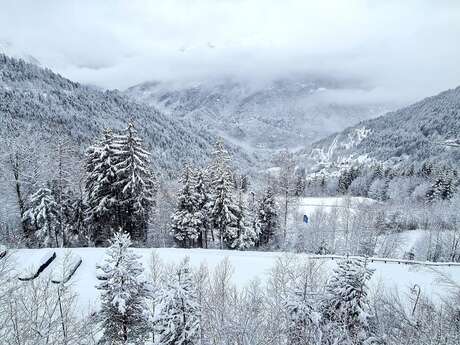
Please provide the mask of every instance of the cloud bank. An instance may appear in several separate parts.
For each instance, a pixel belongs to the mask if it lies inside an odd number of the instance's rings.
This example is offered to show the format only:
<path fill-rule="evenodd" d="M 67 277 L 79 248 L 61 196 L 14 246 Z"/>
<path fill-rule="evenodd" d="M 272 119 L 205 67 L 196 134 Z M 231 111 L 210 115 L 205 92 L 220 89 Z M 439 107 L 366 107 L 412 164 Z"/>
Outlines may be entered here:
<path fill-rule="evenodd" d="M 0 23 L 0 42 L 9 52 L 33 56 L 42 64 L 74 80 L 107 88 L 123 89 L 141 82 L 150 80 L 187 81 L 232 76 L 251 79 L 270 79 L 298 73 L 312 73 L 358 79 L 372 86 L 382 97 L 390 100 L 409 101 L 460 85 L 460 1 L 389 0 L 383 1 L 351 0 L 347 1 L 269 0 L 130 0 L 31 1 L 17 0 L 13 1 L 1 0 Z"/>

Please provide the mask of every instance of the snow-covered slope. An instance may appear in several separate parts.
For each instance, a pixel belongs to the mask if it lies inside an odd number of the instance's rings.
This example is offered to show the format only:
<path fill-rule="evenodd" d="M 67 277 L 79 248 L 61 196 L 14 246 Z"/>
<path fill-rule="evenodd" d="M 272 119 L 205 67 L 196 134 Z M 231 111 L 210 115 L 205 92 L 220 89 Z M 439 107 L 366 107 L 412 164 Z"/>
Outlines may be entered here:
<path fill-rule="evenodd" d="M 268 273 L 281 253 L 271 252 L 245 252 L 224 250 L 178 249 L 163 248 L 155 250 L 165 264 L 177 263 L 186 256 L 190 257 L 191 264 L 196 267 L 203 262 L 208 264 L 211 270 L 225 258 L 229 259 L 234 269 L 233 283 L 239 287 L 243 287 L 254 279 L 259 279 L 263 282 L 267 279 Z M 434 268 L 450 275 L 460 283 L 460 266 L 449 267 L 446 263 L 442 266 L 431 268 L 420 265 L 406 265 L 402 263 L 378 261 L 369 264 L 375 271 L 370 285 L 375 289 L 382 285 L 391 289 L 396 287 L 403 296 L 415 283 L 420 286 L 424 294 L 437 298 L 448 293 L 446 289 L 439 288 L 439 284 Z M 72 284 L 75 290 L 79 295 L 79 304 L 83 310 L 98 306 L 98 291 L 95 287 L 98 283 L 96 265 L 104 260 L 105 248 L 86 248 L 64 249 L 53 249 L 57 255 L 57 259 L 41 274 L 53 274 L 52 271 L 59 270 L 59 264 L 66 253 L 71 252 L 74 257 L 82 257 L 82 263 L 68 284 Z M 50 249 L 22 249 L 13 251 L 12 258 L 17 270 L 23 274 L 27 273 L 31 267 L 36 267 L 45 253 Z M 153 249 L 134 249 L 137 254 L 141 255 L 141 259 L 147 270 Z M 314 256 L 315 260 L 323 260 L 325 269 L 331 270 L 335 267 L 337 259 L 333 260 L 326 256 L 322 257 Z M 299 260 L 308 256 L 301 254 L 289 254 L 296 255 Z"/>
<path fill-rule="evenodd" d="M 51 143 L 59 137 L 67 139 L 82 152 L 107 127 L 119 130 L 126 127 L 127 121 L 134 121 L 148 149 L 152 154 L 152 159 L 157 167 L 165 171 L 169 171 L 181 168 L 185 162 L 193 161 L 197 163 L 204 163 L 212 152 L 212 146 L 216 139 L 211 133 L 194 125 L 188 121 L 181 121 L 167 116 L 154 107 L 135 102 L 118 91 L 103 91 L 73 82 L 64 78 L 48 69 L 41 68 L 33 64 L 0 54 L 0 137 L 5 140 L 22 135 L 38 145 L 43 141 Z M 231 148 L 238 163 L 245 167 L 249 158 L 237 150 Z M 3 144 L 0 148 L 0 157 L 8 156 L 8 152 Z M 42 151 L 48 147 L 40 147 Z"/>
<path fill-rule="evenodd" d="M 329 213 L 335 209 L 349 209 L 352 211 L 363 207 L 373 205 L 378 201 L 369 198 L 361 197 L 304 197 L 299 199 L 298 204 L 298 208 L 297 212 L 306 215 L 310 216 L 319 211 L 322 212 Z"/>
<path fill-rule="evenodd" d="M 298 76 L 294 78 L 287 78 L 258 83 L 225 79 L 216 81 L 205 81 L 188 85 L 156 82 L 145 83 L 131 87 L 125 93 L 133 98 L 155 106 L 174 117 L 191 119 L 202 127 L 235 142 L 248 150 L 278 149 L 282 147 L 297 148 L 329 135 L 361 120 L 375 117 L 392 108 L 389 104 L 368 101 L 366 97 L 368 90 L 360 82 L 322 77 Z"/>
<path fill-rule="evenodd" d="M 451 140 L 458 140 L 460 131 L 460 87 L 458 87 L 427 98 L 407 107 L 386 114 L 378 118 L 365 121 L 313 144 L 311 148 L 299 153 L 305 154 L 306 166 L 313 167 L 313 170 L 329 166 L 337 167 L 364 162 L 370 163 L 381 162 L 391 165 L 408 163 L 421 162 L 428 159 L 435 162 L 444 161 L 449 161 L 457 165 L 460 160 L 460 149 L 442 144 Z"/>

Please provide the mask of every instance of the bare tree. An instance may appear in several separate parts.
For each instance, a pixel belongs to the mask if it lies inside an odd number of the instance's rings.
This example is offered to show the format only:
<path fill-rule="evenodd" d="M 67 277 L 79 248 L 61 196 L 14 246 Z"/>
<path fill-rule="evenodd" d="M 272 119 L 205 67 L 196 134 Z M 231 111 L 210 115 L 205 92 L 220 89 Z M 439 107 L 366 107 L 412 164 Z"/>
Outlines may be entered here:
<path fill-rule="evenodd" d="M 291 196 L 294 194 L 295 170 L 295 163 L 293 154 L 286 150 L 284 150 L 277 155 L 274 159 L 274 162 L 279 168 L 278 184 L 279 192 L 283 199 L 283 243 L 286 244 L 287 228 L 288 212 L 290 200 Z"/>

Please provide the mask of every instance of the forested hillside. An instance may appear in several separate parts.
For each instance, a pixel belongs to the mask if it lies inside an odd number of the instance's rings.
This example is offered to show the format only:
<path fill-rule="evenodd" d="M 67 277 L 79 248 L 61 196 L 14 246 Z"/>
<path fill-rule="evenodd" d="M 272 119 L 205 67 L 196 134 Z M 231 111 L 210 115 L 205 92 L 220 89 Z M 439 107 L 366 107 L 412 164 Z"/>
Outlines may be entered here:
<path fill-rule="evenodd" d="M 460 159 L 460 150 L 442 144 L 447 140 L 458 138 L 460 131 L 460 87 L 457 87 L 393 112 L 388 113 L 375 119 L 364 121 L 339 133 L 319 141 L 312 145 L 312 149 L 305 152 L 310 163 L 337 164 L 343 163 L 376 162 L 387 162 L 391 165 L 403 163 L 422 165 L 425 160 L 435 161 L 439 164 L 450 163 L 458 166 Z"/>
<path fill-rule="evenodd" d="M 53 141 L 57 136 L 69 138 L 76 148 L 83 150 L 85 145 L 107 127 L 118 129 L 124 128 L 129 120 L 137 124 L 149 150 L 153 155 L 153 161 L 158 168 L 170 171 L 181 166 L 186 161 L 204 162 L 207 158 L 210 146 L 214 141 L 213 136 L 204 130 L 193 126 L 188 121 L 169 118 L 151 106 L 137 104 L 117 91 L 102 91 L 73 82 L 50 71 L 19 60 L 0 55 L 0 136 L 4 139 L 22 136 L 38 145 L 43 141 Z"/>

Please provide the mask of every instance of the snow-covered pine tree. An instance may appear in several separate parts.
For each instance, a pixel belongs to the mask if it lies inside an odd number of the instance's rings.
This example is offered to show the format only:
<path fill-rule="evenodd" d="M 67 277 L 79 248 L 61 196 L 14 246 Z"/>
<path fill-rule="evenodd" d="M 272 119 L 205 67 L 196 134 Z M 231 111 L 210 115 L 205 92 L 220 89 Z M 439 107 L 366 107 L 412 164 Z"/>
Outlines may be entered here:
<path fill-rule="evenodd" d="M 201 223 L 202 219 L 198 218 L 197 210 L 198 204 L 197 196 L 195 193 L 194 188 L 195 182 L 193 177 L 193 172 L 189 165 L 186 165 L 181 180 L 183 186 L 177 196 L 177 208 L 171 218 L 172 222 L 171 225 L 174 237 L 181 247 L 193 247 L 195 244 L 201 233 Z"/>
<path fill-rule="evenodd" d="M 212 207 L 211 216 L 214 228 L 218 230 L 220 247 L 222 250 L 225 239 L 233 238 L 235 235 L 234 225 L 237 223 L 239 215 L 238 208 L 233 199 L 232 190 L 233 188 L 231 179 L 229 177 L 228 173 L 222 172 L 221 176 L 213 181 L 214 191 L 212 203 Z"/>
<path fill-rule="evenodd" d="M 322 334 L 320 326 L 321 315 L 315 309 L 315 300 L 308 295 L 307 286 L 304 286 L 295 288 L 288 296 L 286 303 L 286 307 L 288 314 L 287 335 L 289 345 L 319 344 L 321 339 Z"/>
<path fill-rule="evenodd" d="M 86 214 L 87 206 L 85 202 L 82 193 L 74 197 L 71 207 L 72 211 L 72 215 L 71 219 L 72 225 L 72 231 L 77 237 L 78 246 L 82 246 L 83 244 L 87 245 L 89 241 L 90 237 L 90 233 L 86 226 L 85 218 Z"/>
<path fill-rule="evenodd" d="M 156 305 L 155 316 L 154 320 L 155 324 L 154 328 L 158 345 L 189 345 L 200 344 L 201 329 L 200 320 L 200 309 L 197 300 L 197 293 L 192 281 L 192 277 L 188 258 L 185 258 L 180 264 L 171 280 L 161 294 Z"/>
<path fill-rule="evenodd" d="M 233 198 L 233 193 L 234 185 L 231 171 L 228 164 L 230 159 L 227 151 L 224 147 L 223 143 L 220 139 L 215 146 L 215 150 L 213 153 L 213 163 L 211 166 L 211 176 L 212 180 L 211 185 L 212 194 L 211 199 L 211 214 L 212 226 L 218 231 L 220 248 L 223 248 L 225 238 L 231 238 L 234 236 L 232 226 L 237 222 L 238 212 L 238 208 Z"/>
<path fill-rule="evenodd" d="M 236 220 L 235 224 L 231 228 L 232 232 L 227 232 L 227 236 L 232 236 L 225 239 L 228 246 L 233 249 L 244 250 L 250 248 L 254 246 L 257 239 L 257 234 L 255 230 L 251 225 L 247 223 L 246 214 L 247 216 L 247 209 L 243 198 L 242 191 L 243 190 L 239 189 L 238 194 L 238 203 L 236 213 Z"/>
<path fill-rule="evenodd" d="M 355 167 L 351 167 L 350 169 L 346 169 L 341 171 L 338 182 L 338 193 L 343 194 L 347 194 L 349 188 L 351 184 L 359 175 L 359 169 Z"/>
<path fill-rule="evenodd" d="M 65 191 L 62 197 L 63 204 L 60 209 L 61 213 L 63 228 L 62 228 L 65 240 L 65 247 L 69 246 L 82 245 L 88 243 L 88 235 L 85 231 L 85 215 L 86 207 L 83 201 L 82 197 L 76 195 L 71 191 Z"/>
<path fill-rule="evenodd" d="M 195 179 L 194 192 L 196 204 L 195 217 L 198 221 L 199 229 L 199 243 L 202 248 L 208 248 L 208 231 L 211 225 L 209 220 L 210 216 L 210 210 L 211 206 L 210 201 L 208 174 L 205 169 L 198 169 L 195 173 Z"/>
<path fill-rule="evenodd" d="M 388 196 L 387 194 L 388 184 L 388 180 L 384 178 L 378 178 L 373 181 L 369 187 L 368 194 L 369 197 L 378 200 L 383 201 L 387 200 Z"/>
<path fill-rule="evenodd" d="M 366 284 L 373 274 L 373 270 L 368 268 L 366 259 L 348 259 L 338 263 L 338 267 L 334 271 L 334 273 L 326 287 L 326 294 L 322 305 L 323 317 L 327 320 L 345 326 L 348 332 L 353 344 L 363 344 L 370 336 L 368 331 L 370 318 L 368 300 L 368 288 Z"/>
<path fill-rule="evenodd" d="M 305 192 L 306 184 L 306 175 L 305 168 L 300 168 L 296 170 L 295 177 L 294 195 L 298 197 L 300 197 L 304 196 Z"/>
<path fill-rule="evenodd" d="M 455 188 L 454 179 L 456 173 L 455 170 L 451 169 L 447 166 L 443 166 L 433 174 L 434 176 L 434 180 L 431 188 L 427 191 L 426 196 L 427 202 L 432 203 L 441 200 L 447 200 L 451 199 L 455 192 Z"/>
<path fill-rule="evenodd" d="M 64 213 L 66 212 L 65 208 L 69 201 L 66 197 L 68 196 L 70 189 L 70 183 L 72 172 L 72 163 L 73 150 L 70 142 L 68 139 L 61 137 L 57 137 L 52 149 L 54 157 L 53 161 L 56 165 L 53 167 L 54 175 L 52 181 L 52 191 L 58 207 L 57 222 L 58 232 L 62 234 L 62 238 L 63 246 L 66 247 L 70 245 L 70 239 L 68 239 L 66 230 L 67 226 Z"/>
<path fill-rule="evenodd" d="M 259 203 L 258 214 L 258 222 L 260 230 L 257 246 L 265 246 L 269 244 L 273 239 L 275 235 L 278 228 L 278 208 L 276 202 L 274 193 L 272 188 L 269 185 Z"/>
<path fill-rule="evenodd" d="M 435 170 L 432 162 L 430 161 L 424 161 L 421 168 L 420 167 L 419 175 L 425 178 L 431 178 L 432 175 L 434 171 Z"/>
<path fill-rule="evenodd" d="M 85 181 L 85 197 L 87 205 L 86 218 L 90 227 L 90 235 L 92 242 L 96 245 L 100 245 L 109 240 L 113 233 L 120 228 L 121 222 L 116 216 L 120 214 L 118 201 L 118 191 L 115 185 L 117 177 L 115 167 L 116 162 L 113 133 L 111 129 L 106 129 L 103 134 L 102 138 L 94 145 L 90 146 L 85 153 L 85 168 L 86 172 Z"/>
<path fill-rule="evenodd" d="M 147 299 L 150 295 L 152 290 L 147 282 L 141 276 L 143 269 L 138 256 L 130 249 L 131 243 L 129 233 L 115 233 L 110 246 L 107 250 L 104 263 L 97 267 L 100 271 L 98 277 L 101 281 L 97 287 L 101 292 L 101 309 L 96 316 L 102 327 L 101 344 L 143 344 L 149 331 Z"/>
<path fill-rule="evenodd" d="M 241 175 L 240 183 L 240 187 L 243 192 L 246 193 L 248 192 L 248 189 L 250 185 L 249 179 L 247 174 L 242 174 L 244 175 Z"/>
<path fill-rule="evenodd" d="M 145 242 L 147 234 L 147 228 L 151 210 L 155 203 L 154 197 L 157 188 L 157 184 L 151 170 L 149 157 L 150 155 L 143 147 L 143 143 L 141 138 L 137 136 L 137 131 L 132 123 L 129 123 L 127 128 L 123 134 L 115 136 L 114 148 L 116 160 L 115 171 L 116 169 L 116 179 L 115 186 L 119 192 L 118 199 L 121 209 L 120 219 L 122 228 L 131 235 L 133 241 Z"/>
<path fill-rule="evenodd" d="M 248 206 L 247 209 L 248 219 L 248 223 L 251 228 L 251 230 L 255 237 L 254 241 L 254 245 L 258 245 L 261 230 L 259 220 L 259 210 L 258 208 L 259 206 L 255 196 L 255 192 L 251 191 L 248 198 L 247 202 Z"/>
<path fill-rule="evenodd" d="M 214 149 L 212 153 L 212 160 L 210 168 L 209 166 L 209 171 L 211 183 L 211 188 L 213 187 L 212 183 L 221 176 L 224 172 L 228 175 L 227 178 L 231 180 L 231 183 L 233 183 L 233 175 L 229 165 L 231 159 L 229 153 L 225 147 L 223 141 L 223 139 L 219 139 L 214 145 Z"/>
<path fill-rule="evenodd" d="M 39 189 L 30 196 L 27 206 L 25 213 L 24 211 L 23 221 L 31 225 L 34 229 L 34 235 L 38 242 L 39 246 L 53 246 L 60 247 L 62 243 L 62 234 L 59 233 L 59 229 L 57 225 L 57 219 L 59 212 L 59 208 L 52 194 L 50 189 L 44 187 Z"/>

